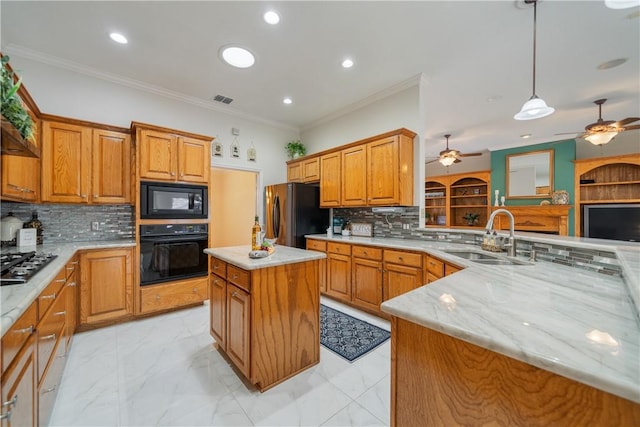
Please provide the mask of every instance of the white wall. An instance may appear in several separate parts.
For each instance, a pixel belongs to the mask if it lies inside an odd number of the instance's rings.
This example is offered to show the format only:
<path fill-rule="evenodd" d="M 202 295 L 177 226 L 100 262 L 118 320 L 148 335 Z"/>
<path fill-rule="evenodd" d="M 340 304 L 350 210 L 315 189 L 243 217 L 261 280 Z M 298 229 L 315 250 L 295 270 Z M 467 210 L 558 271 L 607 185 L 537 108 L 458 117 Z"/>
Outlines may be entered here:
<path fill-rule="evenodd" d="M 212 159 L 212 163 L 217 165 L 259 171 L 262 175 L 262 184 L 267 185 L 286 181 L 286 152 L 283 147 L 288 141 L 299 138 L 297 129 L 246 119 L 185 102 L 145 90 L 134 88 L 96 77 L 83 74 L 11 54 L 11 65 L 23 79 L 24 84 L 40 109 L 44 113 L 129 128 L 131 120 L 214 137 L 224 144 L 224 157 Z M 231 127 L 240 129 L 239 141 L 241 157 L 237 159 L 229 156 L 232 140 Z M 251 144 L 252 140 L 257 153 L 256 162 L 248 162 L 247 151 Z"/>

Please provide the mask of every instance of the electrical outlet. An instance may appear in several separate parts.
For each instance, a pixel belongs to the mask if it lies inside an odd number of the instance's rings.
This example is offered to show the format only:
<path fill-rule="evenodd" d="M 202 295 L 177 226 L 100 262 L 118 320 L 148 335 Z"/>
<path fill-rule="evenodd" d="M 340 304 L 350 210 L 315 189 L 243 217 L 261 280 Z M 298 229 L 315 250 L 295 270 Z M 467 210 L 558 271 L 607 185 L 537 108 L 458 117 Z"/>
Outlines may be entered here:
<path fill-rule="evenodd" d="M 94 221 L 92 222 L 91 223 L 91 230 L 94 231 L 99 231 L 99 223 L 98 221 Z"/>

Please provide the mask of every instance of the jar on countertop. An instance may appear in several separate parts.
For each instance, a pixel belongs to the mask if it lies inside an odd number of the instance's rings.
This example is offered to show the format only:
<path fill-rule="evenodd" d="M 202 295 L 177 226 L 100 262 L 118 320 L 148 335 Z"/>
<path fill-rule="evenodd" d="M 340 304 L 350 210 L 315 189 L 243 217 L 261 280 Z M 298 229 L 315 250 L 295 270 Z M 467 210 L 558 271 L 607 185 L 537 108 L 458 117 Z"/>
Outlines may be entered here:
<path fill-rule="evenodd" d="M 38 218 L 37 211 L 33 211 L 31 220 L 24 223 L 23 228 L 36 228 L 37 244 L 43 244 L 43 229 L 42 222 Z"/>
<path fill-rule="evenodd" d="M 3 217 L 0 221 L 0 239 L 3 245 L 10 246 L 16 244 L 16 239 L 17 231 L 22 228 L 22 221 L 18 218 L 13 215 L 13 212 L 9 212 L 7 216 Z"/>

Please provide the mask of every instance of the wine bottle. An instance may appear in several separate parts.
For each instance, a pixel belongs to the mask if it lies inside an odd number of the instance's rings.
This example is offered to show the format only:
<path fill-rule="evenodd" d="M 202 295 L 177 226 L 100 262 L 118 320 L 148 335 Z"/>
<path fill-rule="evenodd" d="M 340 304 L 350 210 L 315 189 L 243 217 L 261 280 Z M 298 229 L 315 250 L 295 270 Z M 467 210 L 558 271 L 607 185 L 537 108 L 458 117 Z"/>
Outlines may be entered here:
<path fill-rule="evenodd" d="M 261 248 L 261 244 L 262 242 L 260 241 L 261 235 L 261 228 L 259 222 L 259 218 L 256 214 L 255 218 L 255 222 L 252 228 L 252 250 L 260 250 Z"/>

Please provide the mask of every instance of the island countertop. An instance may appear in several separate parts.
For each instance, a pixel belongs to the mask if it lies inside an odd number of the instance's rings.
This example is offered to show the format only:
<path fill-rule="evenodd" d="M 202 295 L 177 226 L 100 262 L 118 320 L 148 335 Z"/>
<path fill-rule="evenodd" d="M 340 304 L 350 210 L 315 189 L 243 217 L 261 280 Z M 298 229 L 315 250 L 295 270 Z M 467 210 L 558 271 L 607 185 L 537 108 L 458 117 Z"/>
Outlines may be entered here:
<path fill-rule="evenodd" d="M 574 238 L 567 239 L 536 237 L 538 241 L 565 242 L 569 245 L 597 248 L 616 252 L 623 269 L 624 279 L 555 263 L 539 261 L 528 265 L 506 266 L 481 265 L 445 252 L 452 249 L 481 250 L 475 245 L 421 240 L 313 235 L 308 238 L 379 246 L 424 252 L 466 268 L 456 273 L 382 303 L 381 308 L 384 312 L 566 377 L 640 404 L 640 323 L 632 295 L 638 290 L 639 246 L 628 245 L 611 246 Z"/>
<path fill-rule="evenodd" d="M 269 267 L 273 267 L 282 265 L 322 259 L 327 258 L 325 253 L 314 251 L 309 251 L 302 249 L 279 245 L 275 246 L 275 252 L 268 256 L 263 258 L 249 258 L 249 253 L 252 248 L 248 245 L 216 248 L 208 248 L 203 251 L 207 254 L 213 256 L 243 269 L 248 270 L 254 270 Z"/>

